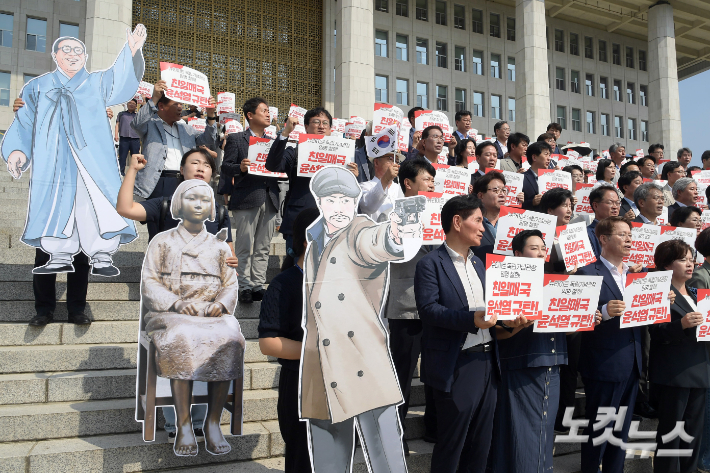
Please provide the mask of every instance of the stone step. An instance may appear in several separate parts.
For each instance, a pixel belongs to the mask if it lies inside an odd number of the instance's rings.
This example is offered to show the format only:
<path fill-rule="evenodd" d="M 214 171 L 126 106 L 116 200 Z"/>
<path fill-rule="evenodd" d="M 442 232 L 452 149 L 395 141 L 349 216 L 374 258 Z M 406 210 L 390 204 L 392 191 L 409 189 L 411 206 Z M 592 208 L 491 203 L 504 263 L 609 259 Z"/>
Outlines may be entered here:
<path fill-rule="evenodd" d="M 26 282 L 34 280 L 32 270 L 35 264 L 0 264 L 0 283 L 5 282 Z M 141 266 L 123 266 L 119 265 L 120 274 L 114 277 L 108 278 L 100 276 L 89 275 L 89 282 L 94 283 L 103 283 L 107 282 L 116 283 L 138 283 L 140 280 L 141 270 Z M 61 273 L 56 275 L 56 281 L 62 283 L 66 283 L 68 273 Z M 121 258 L 119 256 L 113 259 Z M 34 263 L 34 256 L 32 260 Z"/>
<path fill-rule="evenodd" d="M 99 344 L 20 346 L 0 347 L 0 374 L 69 371 L 79 371 L 136 368 L 136 361 L 137 343 L 123 343 L 119 344 Z M 275 360 L 260 353 L 257 341 L 247 340 L 245 354 L 245 363 L 273 361 Z"/>
<path fill-rule="evenodd" d="M 136 301 L 140 300 L 140 286 L 139 282 L 131 283 L 101 282 L 88 284 L 87 300 L 95 301 L 99 300 L 104 301 Z M 3 282 L 0 294 L 0 300 L 11 301 L 32 301 L 34 298 L 31 282 Z M 57 283 L 56 288 L 57 300 L 66 300 L 66 287 L 67 283 Z M 111 278 L 104 278 L 105 281 L 111 281 Z"/>
<path fill-rule="evenodd" d="M 23 244 L 21 246 L 11 247 L 13 248 L 0 247 L 0 262 L 4 265 L 8 264 L 23 265 L 34 265 L 36 249 Z M 113 257 L 114 264 L 120 269 L 131 266 L 141 268 L 144 257 L 144 252 L 122 250 L 120 249 Z"/>

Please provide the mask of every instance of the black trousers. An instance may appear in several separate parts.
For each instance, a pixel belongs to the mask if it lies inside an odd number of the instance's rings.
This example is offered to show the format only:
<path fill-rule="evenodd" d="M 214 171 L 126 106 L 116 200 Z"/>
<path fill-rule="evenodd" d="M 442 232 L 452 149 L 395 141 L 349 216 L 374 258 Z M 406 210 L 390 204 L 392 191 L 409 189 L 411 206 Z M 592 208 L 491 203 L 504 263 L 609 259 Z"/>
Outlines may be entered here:
<path fill-rule="evenodd" d="M 495 372 L 495 362 L 492 352 L 459 354 L 454 375 L 454 381 L 450 392 L 433 389 L 434 400 L 437 414 L 437 442 L 434 447 L 431 464 L 431 471 L 439 473 L 477 473 L 485 471 L 488 456 L 492 438 L 493 424 L 497 400 L 498 376 Z"/>
<path fill-rule="evenodd" d="M 658 409 L 657 452 L 661 449 L 692 449 L 692 455 L 680 457 L 675 456 L 669 457 L 655 455 L 654 461 L 654 473 L 691 473 L 696 472 L 703 432 L 706 390 L 702 388 L 686 388 L 662 385 L 653 383 L 652 388 L 654 393 L 658 395 L 659 405 Z M 675 427 L 677 421 L 684 421 L 684 431 L 695 439 L 688 443 L 677 437 L 664 444 L 661 437 L 671 432 Z"/>
<path fill-rule="evenodd" d="M 140 138 L 133 138 L 120 136 L 119 139 L 119 147 L 118 152 L 119 170 L 122 175 L 126 175 L 124 169 L 126 165 L 127 157 L 130 150 L 131 155 L 140 153 Z"/>
<path fill-rule="evenodd" d="M 411 384 L 421 351 L 422 322 L 418 319 L 388 319 L 390 335 L 390 350 L 404 400 L 404 403 L 398 406 L 400 421 L 403 425 L 408 412 L 411 390 Z M 425 410 L 424 419 L 426 436 L 436 438 L 436 413 L 432 389 L 425 385 Z"/>
<path fill-rule="evenodd" d="M 152 193 L 148 198 L 166 197 L 171 198 L 179 183 L 177 177 L 161 175 Z M 159 225 L 157 221 L 151 221 L 147 223 L 149 235 L 154 236 L 159 232 Z"/>
<path fill-rule="evenodd" d="M 311 467 L 308 445 L 307 428 L 307 423 L 299 420 L 298 410 L 299 382 L 299 371 L 282 368 L 280 374 L 278 391 L 279 395 L 277 406 L 277 412 L 280 431 L 285 444 L 285 473 L 311 472 Z"/>
<path fill-rule="evenodd" d="M 566 336 L 568 356 L 568 361 L 567 365 L 559 365 L 560 375 L 560 398 L 559 405 L 555 422 L 555 430 L 566 430 L 562 423 L 566 407 L 575 407 L 576 392 L 578 381 L 578 367 L 580 355 L 581 339 L 581 333 L 577 332 Z"/>
<path fill-rule="evenodd" d="M 647 326 L 641 326 L 641 341 L 642 363 L 642 371 L 639 378 L 639 386 L 636 401 L 637 404 L 644 403 L 649 403 L 652 407 L 656 408 L 658 403 L 654 402 L 654 397 L 651 392 L 651 386 L 648 377 L 648 365 L 650 353 L 650 348 L 651 340 L 650 333 Z"/>
<path fill-rule="evenodd" d="M 90 267 L 88 258 L 83 252 L 79 252 L 73 259 L 74 273 L 67 273 L 67 306 L 69 317 L 85 312 L 86 300 Z M 56 274 L 44 274 L 42 275 L 33 275 L 33 288 L 37 315 L 48 316 L 56 310 Z M 44 266 L 51 258 L 48 254 L 37 247 L 34 267 Z"/>

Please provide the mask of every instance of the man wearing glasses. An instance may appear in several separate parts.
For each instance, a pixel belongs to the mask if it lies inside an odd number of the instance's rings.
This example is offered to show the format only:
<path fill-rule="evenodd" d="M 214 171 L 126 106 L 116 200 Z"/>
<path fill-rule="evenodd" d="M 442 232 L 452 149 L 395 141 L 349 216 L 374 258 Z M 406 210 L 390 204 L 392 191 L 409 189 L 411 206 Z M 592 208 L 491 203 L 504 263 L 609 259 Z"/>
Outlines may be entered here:
<path fill-rule="evenodd" d="M 438 126 L 434 125 L 425 128 L 419 136 L 416 132 L 413 139 L 413 147 L 418 150 L 418 154 L 410 153 L 407 159 L 415 159 L 418 157 L 423 157 L 431 163 L 435 165 L 438 161 L 438 157 L 444 146 L 444 135 L 442 129 Z"/>
<path fill-rule="evenodd" d="M 664 206 L 664 196 L 660 186 L 654 183 L 645 183 L 637 187 L 634 193 L 634 200 L 639 211 L 639 215 L 632 221 L 641 223 L 658 225 L 658 217 L 662 214 Z"/>
<path fill-rule="evenodd" d="M 455 122 L 457 129 L 454 133 L 459 140 L 465 139 L 469 138 L 468 133 L 471 127 L 471 111 L 462 110 L 455 113 Z"/>
<path fill-rule="evenodd" d="M 601 246 L 595 232 L 596 226 L 600 221 L 610 217 L 618 217 L 621 203 L 615 188 L 610 186 L 600 186 L 592 191 L 589 198 L 591 207 L 595 214 L 594 219 L 591 224 L 587 227 L 587 231 L 592 248 L 596 257 L 599 258 L 601 251 Z"/>

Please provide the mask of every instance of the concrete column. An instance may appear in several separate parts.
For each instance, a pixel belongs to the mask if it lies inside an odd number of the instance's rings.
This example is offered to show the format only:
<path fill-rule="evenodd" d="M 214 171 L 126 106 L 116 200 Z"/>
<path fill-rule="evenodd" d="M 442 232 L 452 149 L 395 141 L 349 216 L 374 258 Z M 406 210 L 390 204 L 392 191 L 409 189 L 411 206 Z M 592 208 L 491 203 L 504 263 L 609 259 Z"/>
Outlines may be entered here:
<path fill-rule="evenodd" d="M 336 4 L 335 19 L 337 23 L 337 36 L 335 70 L 334 116 L 340 118 L 348 118 L 355 115 L 368 119 L 372 115 L 375 98 L 373 0 L 338 0 Z M 389 88 L 392 89 L 393 78 L 390 78 Z"/>
<path fill-rule="evenodd" d="M 543 0 L 516 0 L 516 47 L 516 116 L 515 131 L 525 133 L 533 139 L 541 133 L 545 132 L 547 126 L 550 122 L 550 100 L 548 78 L 548 61 L 546 41 L 546 32 L 545 5 Z"/>
<path fill-rule="evenodd" d="M 323 55 L 322 60 L 322 106 L 334 114 L 334 100 L 335 96 L 334 92 L 335 84 L 334 74 L 335 64 L 335 46 L 334 42 L 337 38 L 334 37 L 335 21 L 335 10 L 338 2 L 326 0 L 323 1 L 323 31 L 322 36 L 323 40 L 322 51 Z M 350 118 L 346 117 L 334 116 L 334 118 Z"/>
<path fill-rule="evenodd" d="M 665 2 L 660 2 L 649 8 L 648 19 L 649 112 L 649 143 L 664 143 L 667 157 L 676 160 L 676 151 L 682 147 L 682 136 L 676 54 L 676 46 L 673 17 L 673 9 L 671 5 Z"/>
<path fill-rule="evenodd" d="M 85 43 L 89 55 L 86 69 L 90 72 L 111 67 L 126 40 L 126 30 L 132 26 L 132 0 L 87 0 Z M 152 32 L 148 30 L 148 38 Z"/>

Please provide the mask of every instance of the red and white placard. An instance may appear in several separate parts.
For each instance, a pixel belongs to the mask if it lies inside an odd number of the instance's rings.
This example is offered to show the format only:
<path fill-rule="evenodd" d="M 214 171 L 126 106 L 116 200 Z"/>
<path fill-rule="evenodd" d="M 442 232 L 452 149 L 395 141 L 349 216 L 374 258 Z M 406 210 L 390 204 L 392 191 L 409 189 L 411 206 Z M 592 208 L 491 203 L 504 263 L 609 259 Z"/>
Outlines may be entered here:
<path fill-rule="evenodd" d="M 297 118 L 300 125 L 304 125 L 304 118 L 307 111 L 306 109 L 298 106 L 294 104 L 291 104 L 288 114 L 288 117 L 293 117 Z"/>
<path fill-rule="evenodd" d="M 445 142 L 449 142 L 451 137 L 452 132 L 448 117 L 443 112 L 428 110 L 422 110 L 415 112 L 415 131 L 421 131 L 430 126 L 440 126 L 443 132 Z"/>
<path fill-rule="evenodd" d="M 542 318 L 536 321 L 534 327 L 533 332 L 556 332 L 589 331 L 594 330 L 595 316 L 597 308 L 599 295 L 603 281 L 603 276 L 585 276 L 544 274 Z"/>
<path fill-rule="evenodd" d="M 302 177 L 313 177 L 318 170 L 327 165 L 339 165 L 344 167 L 354 159 L 355 145 L 354 141 L 345 138 L 329 137 L 321 135 L 303 134 L 299 135 L 298 158 L 298 163 L 297 176 Z"/>
<path fill-rule="evenodd" d="M 669 221 L 669 216 L 668 207 L 663 207 L 663 209 L 661 215 L 657 217 L 657 224 L 662 226 L 663 225 L 668 225 Z"/>
<path fill-rule="evenodd" d="M 696 327 L 696 339 L 699 341 L 710 341 L 710 289 L 697 289 L 697 305 L 698 311 L 703 315 L 704 319 L 702 323 Z"/>
<path fill-rule="evenodd" d="M 345 126 L 347 122 L 348 121 L 344 119 L 334 118 L 331 127 L 331 132 L 345 133 Z"/>
<path fill-rule="evenodd" d="M 521 208 L 522 204 L 518 201 L 517 196 L 523 190 L 524 174 L 522 173 L 516 173 L 508 171 L 502 171 L 503 176 L 504 176 L 508 193 L 506 197 L 505 206 L 516 208 Z"/>
<path fill-rule="evenodd" d="M 501 207 L 500 215 L 497 226 L 496 239 L 493 252 L 497 254 L 512 256 L 514 254 L 511 246 L 512 240 L 516 235 L 524 230 L 529 230 L 536 229 L 541 231 L 547 250 L 547 259 L 549 259 L 554 240 L 557 217 L 552 215 L 532 211 L 509 207 Z"/>
<path fill-rule="evenodd" d="M 385 128 L 394 126 L 399 129 L 402 122 L 403 115 L 403 111 L 399 108 L 393 105 L 378 103 L 374 103 L 374 109 L 372 131 L 372 135 L 380 134 Z"/>
<path fill-rule="evenodd" d="M 692 171 L 692 178 L 697 182 L 698 195 L 696 199 L 696 205 L 708 205 L 706 197 L 705 192 L 708 186 L 710 186 L 710 170 L 702 170 L 700 171 Z"/>
<path fill-rule="evenodd" d="M 409 136 L 411 128 L 411 125 L 408 120 L 403 120 L 398 136 L 398 150 L 403 153 L 407 153 L 409 150 Z"/>
<path fill-rule="evenodd" d="M 366 125 L 361 123 L 352 122 L 348 122 L 345 126 L 344 130 L 344 137 L 347 139 L 354 140 L 359 139 L 366 127 Z"/>
<path fill-rule="evenodd" d="M 549 169 L 540 169 L 538 172 L 538 183 L 539 193 L 543 194 L 547 191 L 554 188 L 563 188 L 572 191 L 572 180 L 571 173 L 565 171 Z"/>
<path fill-rule="evenodd" d="M 529 320 L 534 320 L 542 317 L 543 296 L 544 259 L 507 256 L 492 254 L 486 254 L 486 284 L 485 291 L 486 309 L 485 320 L 489 320 L 495 315 L 498 320 L 512 320 L 520 316 L 524 316 Z"/>
<path fill-rule="evenodd" d="M 152 97 L 154 90 L 154 85 L 144 81 L 140 81 L 138 89 L 135 95 L 140 95 L 141 97 L 150 98 Z"/>
<path fill-rule="evenodd" d="M 630 255 L 624 258 L 624 262 L 630 265 L 640 264 L 645 268 L 655 268 L 654 256 L 655 250 L 660 240 L 661 226 L 649 224 L 644 224 L 637 222 L 632 222 L 632 243 Z"/>
<path fill-rule="evenodd" d="M 283 173 L 276 173 L 268 171 L 265 167 L 266 160 L 274 140 L 266 138 L 260 138 L 251 136 L 249 140 L 248 159 L 250 162 L 248 173 L 252 175 L 268 177 L 287 178 L 287 174 Z"/>
<path fill-rule="evenodd" d="M 270 119 L 270 123 L 273 123 L 278 117 L 278 110 L 280 110 L 276 107 L 271 107 L 270 105 L 269 109 Z"/>
<path fill-rule="evenodd" d="M 172 100 L 202 107 L 209 108 L 210 91 L 208 77 L 200 71 L 176 64 L 164 62 L 160 62 L 161 77 L 167 84 L 167 88 L 164 92 L 167 97 Z"/>
<path fill-rule="evenodd" d="M 591 192 L 593 187 L 593 184 L 576 183 L 576 190 L 574 194 L 577 200 L 577 203 L 574 208 L 574 215 L 584 215 L 593 216 L 594 214 L 589 198 Z"/>
<path fill-rule="evenodd" d="M 437 163 L 432 165 L 436 169 L 435 184 L 435 193 L 440 193 L 454 195 L 467 195 L 471 179 L 470 171 L 466 168 L 455 166 L 451 166 Z"/>
<path fill-rule="evenodd" d="M 236 120 L 229 120 L 225 125 L 225 131 L 227 134 L 238 133 L 243 131 L 243 128 L 240 122 Z"/>
<path fill-rule="evenodd" d="M 671 285 L 672 271 L 657 271 L 659 272 L 631 273 L 627 274 L 623 300 L 625 304 L 625 310 L 621 318 L 620 327 L 624 328 L 670 322 L 670 302 L 668 298 Z"/>
<path fill-rule="evenodd" d="M 235 104 L 236 100 L 235 94 L 230 92 L 219 92 L 217 100 L 217 114 L 232 113 L 236 112 Z"/>
<path fill-rule="evenodd" d="M 667 226 L 661 226 L 661 233 L 659 239 L 659 244 L 671 240 L 681 240 L 688 244 L 692 248 L 694 247 L 697 234 L 696 228 L 691 228 Z"/>
<path fill-rule="evenodd" d="M 442 244 L 445 240 L 445 236 L 441 224 L 441 210 L 445 203 L 454 195 L 447 195 L 442 193 L 428 192 L 419 192 L 418 194 L 426 197 L 427 201 L 424 212 L 422 216 L 423 236 L 423 240 L 424 244 L 433 244 L 437 243 Z"/>
<path fill-rule="evenodd" d="M 596 261 L 596 259 L 588 236 L 586 222 L 579 222 L 577 223 L 556 227 L 556 231 L 566 270 L 571 272 L 576 266 L 580 268 Z"/>
<path fill-rule="evenodd" d="M 188 120 L 188 124 L 193 127 L 196 131 L 205 132 L 204 131 L 206 127 L 206 120 L 202 118 L 199 118 L 193 117 L 189 119 Z"/>

